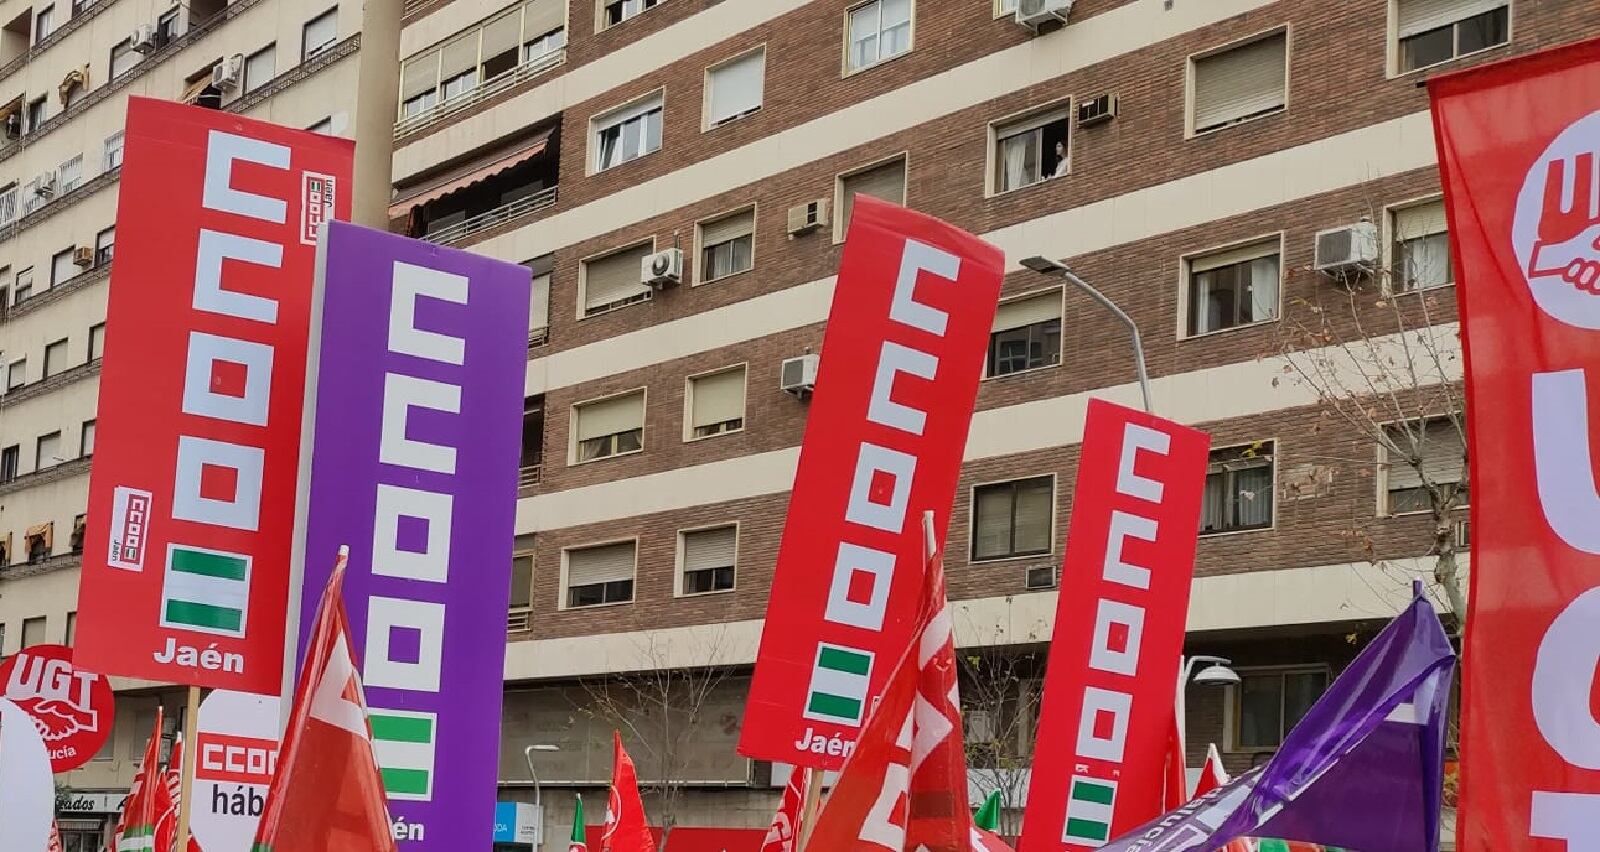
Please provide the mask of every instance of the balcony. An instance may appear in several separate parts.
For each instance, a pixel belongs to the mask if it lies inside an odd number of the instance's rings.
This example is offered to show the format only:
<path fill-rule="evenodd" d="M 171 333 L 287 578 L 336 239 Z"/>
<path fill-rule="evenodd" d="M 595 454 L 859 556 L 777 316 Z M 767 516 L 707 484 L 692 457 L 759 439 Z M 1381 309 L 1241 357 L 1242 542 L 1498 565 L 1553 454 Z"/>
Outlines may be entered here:
<path fill-rule="evenodd" d="M 389 210 L 392 223 L 403 223 L 403 230 L 409 235 L 442 245 L 460 245 L 476 236 L 554 205 L 557 199 L 557 178 L 559 162 L 559 139 L 551 128 L 476 154 L 471 154 L 436 172 L 433 176 L 398 189 Z"/>
<path fill-rule="evenodd" d="M 502 223 L 519 218 L 524 215 L 552 206 L 557 201 L 557 187 L 552 186 L 517 200 L 437 230 L 430 230 L 422 237 L 427 241 L 444 245 L 456 245 L 479 233 L 490 229 Z"/>
<path fill-rule="evenodd" d="M 92 456 L 81 456 L 51 466 L 18 475 L 8 480 L 0 481 L 0 496 L 32 487 L 69 478 L 87 473 L 91 465 Z"/>
<path fill-rule="evenodd" d="M 402 118 L 396 123 L 394 133 L 397 143 L 427 127 L 470 109 L 550 70 L 565 62 L 566 50 L 562 48 L 519 65 L 492 78 L 460 95 L 448 99 L 419 113 Z"/>

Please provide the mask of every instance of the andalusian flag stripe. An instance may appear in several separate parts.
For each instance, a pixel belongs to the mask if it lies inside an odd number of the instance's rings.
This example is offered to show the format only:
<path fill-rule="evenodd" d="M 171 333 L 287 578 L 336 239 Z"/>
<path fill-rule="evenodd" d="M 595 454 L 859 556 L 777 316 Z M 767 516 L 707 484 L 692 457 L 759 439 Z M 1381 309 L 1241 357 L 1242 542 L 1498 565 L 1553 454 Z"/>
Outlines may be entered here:
<path fill-rule="evenodd" d="M 873 657 L 871 653 L 845 647 L 822 644 L 819 649 L 813 672 L 804 715 L 815 719 L 860 724 L 864 710 Z"/>
<path fill-rule="evenodd" d="M 431 800 L 437 740 L 437 717 L 434 713 L 378 709 L 369 709 L 369 721 L 373 735 L 373 750 L 387 794 L 394 799 Z"/>
<path fill-rule="evenodd" d="M 244 636 L 248 604 L 250 560 L 248 556 L 176 545 L 169 546 L 168 562 L 162 589 L 161 622 L 163 626 L 240 637 Z"/>
<path fill-rule="evenodd" d="M 1062 841 L 1098 847 L 1109 841 L 1116 791 L 1116 782 L 1083 776 L 1075 776 L 1072 780 L 1070 789 L 1066 823 L 1063 830 Z"/>

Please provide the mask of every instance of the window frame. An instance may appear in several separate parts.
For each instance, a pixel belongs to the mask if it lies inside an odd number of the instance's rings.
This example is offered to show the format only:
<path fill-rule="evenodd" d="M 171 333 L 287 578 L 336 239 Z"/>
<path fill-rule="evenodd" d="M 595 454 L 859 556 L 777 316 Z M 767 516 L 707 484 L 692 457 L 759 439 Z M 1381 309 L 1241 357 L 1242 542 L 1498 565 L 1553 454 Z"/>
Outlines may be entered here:
<path fill-rule="evenodd" d="M 1224 451 L 1244 449 L 1257 445 L 1269 448 L 1271 478 L 1270 491 L 1272 503 L 1268 523 L 1264 525 L 1226 528 L 1213 531 L 1197 530 L 1198 537 L 1204 539 L 1275 530 L 1280 501 L 1277 496 L 1280 485 L 1280 471 L 1279 458 L 1281 451 L 1281 443 L 1275 435 L 1254 441 L 1234 442 L 1211 447 L 1208 452 L 1206 481 L 1210 476 L 1211 455 Z M 1202 496 L 1202 527 L 1204 519 L 1204 490 Z"/>
<path fill-rule="evenodd" d="M 35 471 L 41 471 L 56 467 L 66 461 L 60 454 L 61 450 L 60 444 L 62 436 L 61 429 L 37 436 L 35 440 Z M 44 452 L 45 442 L 51 438 L 56 442 L 55 451 L 50 457 L 52 459 L 62 459 L 46 465 Z"/>
<path fill-rule="evenodd" d="M 1286 231 L 1279 230 L 1221 244 L 1182 255 L 1179 260 L 1179 297 L 1177 315 L 1177 337 L 1179 341 L 1204 339 L 1220 334 L 1258 327 L 1281 321 L 1283 314 L 1283 303 L 1286 280 L 1286 270 L 1284 261 L 1286 246 Z M 1249 258 L 1253 260 L 1273 255 L 1278 257 L 1278 287 L 1273 316 L 1269 319 L 1255 320 L 1197 333 L 1189 333 L 1191 290 L 1195 273 L 1193 269 L 1194 263 L 1219 254 L 1247 249 L 1256 244 L 1264 245 L 1274 242 L 1277 248 Z"/>
<path fill-rule="evenodd" d="M 622 25 L 641 16 L 649 11 L 662 5 L 667 0 L 641 0 L 646 3 L 638 12 L 621 18 L 613 23 L 608 23 L 606 16 L 606 7 L 611 4 L 604 0 L 596 0 L 595 34 L 598 34 Z"/>
<path fill-rule="evenodd" d="M 142 61 L 144 57 L 133 50 L 133 41 L 131 36 L 112 46 L 109 53 L 108 74 L 109 79 L 114 80 L 128 73 Z M 116 70 L 118 57 L 131 55 L 135 57 L 133 63 L 123 68 L 120 72 Z"/>
<path fill-rule="evenodd" d="M 696 286 L 723 281 L 753 271 L 756 263 L 756 229 L 759 219 L 759 202 L 752 202 L 696 220 L 694 233 L 693 278 L 690 286 Z M 704 243 L 703 236 L 705 226 L 731 218 L 749 211 L 751 219 L 750 248 L 750 263 L 747 268 L 716 277 L 706 277 L 706 266 L 703 262 L 704 250 L 709 247 Z"/>
<path fill-rule="evenodd" d="M 600 396 L 573 402 L 569 407 L 568 446 L 568 466 L 571 467 L 596 463 L 641 454 L 646 448 L 646 428 L 648 424 L 648 400 L 649 388 L 647 384 Z M 585 406 L 633 395 L 640 395 L 640 431 L 639 448 L 631 450 L 620 451 L 586 460 L 579 460 L 578 451 L 581 442 L 578 437 L 580 417 L 580 409 Z M 624 433 L 608 433 L 612 436 Z"/>
<path fill-rule="evenodd" d="M 302 24 L 301 40 L 300 63 L 304 64 L 339 41 L 338 15 L 339 7 L 335 5 L 315 15 Z M 310 44 L 309 38 L 312 27 L 329 17 L 333 19 L 334 24 L 333 33 L 331 38 L 314 46 Z"/>
<path fill-rule="evenodd" d="M 92 418 L 81 422 L 80 427 L 80 435 L 79 458 L 92 457 L 94 451 L 93 446 L 97 431 L 97 418 Z M 84 447 L 87 438 L 89 449 L 85 451 Z"/>
<path fill-rule="evenodd" d="M 72 280 L 82 273 L 82 269 L 75 264 L 75 254 L 77 246 L 71 246 L 52 254 L 50 265 L 50 288 L 60 286 Z M 66 274 L 58 278 L 58 265 L 64 259 L 66 263 Z"/>
<path fill-rule="evenodd" d="M 705 524 L 678 529 L 676 533 L 674 576 L 674 598 L 686 598 L 735 593 L 739 588 L 739 572 L 738 567 L 742 528 L 739 520 L 735 519 L 731 521 Z M 686 557 L 686 538 L 688 534 L 723 529 L 732 528 L 734 532 L 734 544 L 733 585 L 725 589 L 712 589 L 707 591 L 693 592 L 685 591 Z"/>
<path fill-rule="evenodd" d="M 41 381 L 61 375 L 71 369 L 73 365 L 68 365 L 65 361 L 70 352 L 70 337 L 61 337 L 46 344 L 42 361 L 42 374 Z M 61 364 L 53 363 L 52 352 L 60 353 Z"/>
<path fill-rule="evenodd" d="M 119 130 L 107 136 L 103 142 L 102 165 L 103 173 L 121 168 L 125 147 L 125 131 Z M 115 151 L 115 163 L 111 162 L 113 149 Z M 113 148 L 112 143 L 114 139 L 116 144 Z"/>
<path fill-rule="evenodd" d="M 1004 18 L 1014 18 L 1017 8 L 1019 4 L 1019 0 L 993 0 L 992 5 L 993 18 L 997 20 Z M 1007 4 L 1012 8 L 1006 9 Z"/>
<path fill-rule="evenodd" d="M 745 432 L 749 425 L 749 361 L 742 361 L 736 363 L 688 375 L 684 380 L 683 430 L 682 439 L 684 443 L 692 443 Z M 740 423 L 738 427 L 723 430 L 705 435 L 695 435 L 693 422 L 694 402 L 694 381 L 736 371 L 742 371 L 744 376 Z"/>
<path fill-rule="evenodd" d="M 1325 663 L 1297 664 L 1237 667 L 1233 669 L 1241 678 L 1240 684 L 1227 686 L 1224 698 L 1224 752 L 1235 754 L 1254 754 L 1274 752 L 1281 749 L 1283 740 L 1292 728 L 1283 717 L 1282 692 L 1280 696 L 1279 743 L 1273 746 L 1245 746 L 1240 743 L 1243 717 L 1243 680 L 1249 676 L 1277 675 L 1280 679 L 1289 675 L 1302 674 L 1322 674 L 1324 678 L 1323 695 L 1334 681 L 1333 667 Z"/>
<path fill-rule="evenodd" d="M 702 91 L 702 121 L 701 132 L 705 133 L 735 124 L 759 114 L 765 107 L 766 81 L 766 65 L 768 57 L 768 45 L 766 41 L 737 53 L 708 66 L 704 72 Z M 762 54 L 762 74 L 761 101 L 753 108 L 718 122 L 712 123 L 710 113 L 713 90 L 712 82 L 714 73 L 758 53 Z"/>
<path fill-rule="evenodd" d="M 535 547 L 528 547 L 524 548 L 515 548 L 512 555 L 512 561 L 526 557 L 529 561 L 529 585 L 527 590 L 529 603 L 527 607 L 513 606 L 508 606 L 508 615 L 515 614 L 531 613 L 535 608 L 535 594 L 537 571 L 537 556 Z"/>
<path fill-rule="evenodd" d="M 98 269 L 108 265 L 114 258 L 115 234 L 116 226 L 112 225 L 100 230 L 96 234 L 94 246 L 94 258 L 91 269 Z"/>
<path fill-rule="evenodd" d="M 272 41 L 247 55 L 241 67 L 241 80 L 240 91 L 242 95 L 255 91 L 278 77 L 276 58 L 276 42 Z M 272 56 L 272 70 L 265 80 L 255 81 L 250 73 L 251 66 L 254 61 L 268 54 Z"/>
<path fill-rule="evenodd" d="M 639 536 L 624 536 L 606 540 L 594 541 L 563 547 L 560 552 L 560 582 L 558 594 L 558 611 L 580 610 L 584 611 L 632 604 L 638 601 Z M 634 558 L 631 595 L 627 601 L 605 601 L 600 603 L 577 606 L 570 605 L 570 554 L 574 551 L 586 550 L 624 543 L 632 543 L 634 550 Z"/>
<path fill-rule="evenodd" d="M 89 363 L 103 358 L 106 322 L 102 321 L 90 326 L 88 334 L 88 348 L 87 353 Z M 99 341 L 100 355 L 95 355 L 95 344 L 97 337 Z"/>
<path fill-rule="evenodd" d="M 1022 191 L 1048 183 L 1058 178 L 1069 177 L 1072 173 L 1072 158 L 1074 143 L 1076 139 L 1076 97 L 1069 95 L 1035 106 L 1023 109 L 989 121 L 986 128 L 987 154 L 986 158 L 985 197 L 992 198 Z M 1023 124 L 1058 112 L 1062 113 L 1060 119 L 1068 124 L 1066 164 L 1068 169 L 1062 174 L 1045 176 L 1034 182 L 1012 189 L 1002 189 L 998 179 L 1001 153 L 1001 130 L 1008 125 Z M 1009 135 L 1036 131 L 1056 122 L 1048 121 L 1026 131 L 1020 131 Z"/>
<path fill-rule="evenodd" d="M 1056 551 L 1059 507 L 1059 477 L 1057 472 L 1052 471 L 1047 473 L 976 482 L 968 486 L 967 558 L 970 565 L 983 565 L 1048 558 L 1053 559 Z M 1037 552 L 1022 554 L 1013 553 L 1005 556 L 977 557 L 976 552 L 978 522 L 977 497 L 979 489 L 1008 484 L 1012 485 L 1037 479 L 1048 479 L 1050 483 L 1050 493 L 1051 501 L 1049 543 L 1047 549 Z M 1013 487 L 1012 521 L 1011 538 L 1015 540 L 1015 490 Z"/>
<path fill-rule="evenodd" d="M 643 94 L 592 115 L 588 123 L 586 162 L 586 174 L 590 176 L 617 168 L 660 152 L 665 146 L 665 87 L 657 87 Z M 601 166 L 601 134 L 636 118 L 642 117 L 652 112 L 659 112 L 661 127 L 661 143 L 656 149 L 641 153 L 608 166 Z M 643 133 L 640 139 L 647 139 L 649 134 Z"/>
<path fill-rule="evenodd" d="M 999 380 L 1026 375 L 1045 370 L 1059 368 L 1065 361 L 1065 286 L 1048 286 L 1002 298 L 998 306 L 1041 298 L 1053 292 L 1057 294 L 1058 302 L 1058 311 L 1056 320 L 1060 325 L 1056 362 L 1006 373 L 995 373 L 993 364 L 994 336 L 1003 332 L 994 331 L 991 323 L 981 381 Z M 1017 328 L 1028 328 L 1041 323 L 1034 323 Z"/>
<path fill-rule="evenodd" d="M 1397 518 L 1430 514 L 1432 510 L 1427 508 L 1394 511 L 1390 505 L 1389 473 L 1392 466 L 1388 459 L 1388 448 L 1380 441 L 1374 441 L 1376 463 L 1374 480 L 1376 487 L 1376 513 L 1378 518 Z M 1391 419 L 1378 424 L 1380 429 L 1386 430 L 1407 420 L 1440 420 L 1448 423 L 1449 414 Z M 1463 460 L 1463 476 L 1469 480 L 1466 500 L 1457 504 L 1451 511 L 1458 511 L 1471 508 L 1470 457 Z M 1465 411 L 1458 416 L 1465 417 Z"/>
<path fill-rule="evenodd" d="M 861 0 L 850 4 L 844 9 L 842 33 L 841 78 L 846 78 L 884 65 L 897 59 L 910 54 L 916 49 L 916 23 L 917 15 L 916 0 L 907 0 L 909 10 L 907 44 L 905 50 L 886 58 L 882 57 L 881 42 L 884 31 L 883 27 L 882 4 L 889 0 Z M 853 13 L 870 5 L 879 5 L 878 27 L 876 37 L 879 43 L 878 58 L 870 63 L 859 66 L 852 66 L 852 45 L 851 18 Z"/>
<path fill-rule="evenodd" d="M 28 386 L 27 374 L 27 357 L 25 356 L 6 363 L 5 388 L 8 393 Z M 12 382 L 13 373 L 20 368 L 20 381 Z"/>
<path fill-rule="evenodd" d="M 1294 42 L 1292 23 L 1281 23 L 1190 54 L 1186 57 L 1185 72 L 1185 140 L 1201 137 L 1287 113 L 1292 105 Z M 1280 35 L 1284 37 L 1284 69 L 1283 102 L 1279 107 L 1217 125 L 1198 129 L 1196 119 L 1197 65 L 1201 61 Z"/>
<path fill-rule="evenodd" d="M 901 206 L 909 206 L 910 168 L 910 158 L 908 149 L 895 153 L 835 174 L 832 204 L 832 240 L 835 245 L 843 243 L 848 224 L 843 214 L 845 195 L 845 181 L 897 161 L 902 162 L 902 191 Z"/>
<path fill-rule="evenodd" d="M 642 246 L 649 245 L 648 255 L 658 252 L 657 236 L 653 235 L 648 238 L 608 249 L 580 259 L 579 266 L 576 306 L 576 319 L 580 321 L 586 319 L 606 315 L 630 306 L 651 301 L 653 297 L 653 291 L 648 289 L 636 297 L 609 303 L 589 311 L 586 304 L 589 268 L 590 263 L 605 260 L 616 255 L 633 251 Z"/>
<path fill-rule="evenodd" d="M 1386 0 L 1386 31 L 1385 35 L 1386 75 L 1387 79 L 1395 79 L 1435 70 L 1454 62 L 1510 47 L 1515 42 L 1517 16 L 1515 0 L 1506 0 L 1503 6 L 1506 10 L 1506 38 L 1504 42 L 1464 53 L 1454 54 L 1451 58 L 1409 70 L 1403 70 L 1401 64 L 1403 53 L 1399 31 L 1399 7 L 1402 0 Z M 1458 33 L 1452 32 L 1453 49 L 1459 37 Z M 1452 28 L 1460 24 L 1463 19 L 1451 22 Z"/>
<path fill-rule="evenodd" d="M 1401 258 L 1397 256 L 1399 237 L 1398 216 L 1406 211 L 1438 203 L 1443 204 L 1442 193 L 1432 193 L 1395 202 L 1384 207 L 1380 251 L 1380 261 L 1389 274 L 1384 276 L 1383 291 L 1386 296 L 1403 296 L 1447 289 L 1456 286 L 1456 270 L 1451 257 L 1450 280 L 1444 283 L 1418 287 L 1402 288 L 1396 285 L 1403 283 L 1404 277 L 1400 269 Z M 1449 240 L 1452 236 L 1447 224 L 1444 234 Z M 1428 237 L 1416 237 L 1415 239 L 1424 239 Z"/>

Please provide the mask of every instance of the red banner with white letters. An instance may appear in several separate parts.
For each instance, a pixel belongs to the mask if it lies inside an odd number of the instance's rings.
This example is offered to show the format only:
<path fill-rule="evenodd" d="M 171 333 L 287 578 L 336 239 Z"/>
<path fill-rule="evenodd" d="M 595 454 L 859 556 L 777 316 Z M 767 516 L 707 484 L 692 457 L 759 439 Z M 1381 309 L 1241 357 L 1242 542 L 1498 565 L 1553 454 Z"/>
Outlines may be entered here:
<path fill-rule="evenodd" d="M 939 220 L 863 195 L 854 203 L 769 604 L 739 749 L 746 756 L 813 768 L 838 769 L 913 631 L 923 573 L 922 511 L 933 511 L 937 538 L 944 539 L 1002 279 L 1004 259 L 1000 250 Z"/>
<path fill-rule="evenodd" d="M 1595 689 L 1600 648 L 1600 495 L 1596 489 L 1593 433 L 1600 414 L 1592 398 L 1600 394 L 1600 39 L 1487 66 L 1430 81 L 1466 350 L 1473 528 L 1470 610 L 1465 643 L 1460 821 L 1456 844 L 1467 852 L 1516 849 L 1543 852 L 1600 848 L 1600 706 Z"/>
<path fill-rule="evenodd" d="M 168 101 L 134 98 L 129 103 L 117 222 L 117 251 L 111 283 L 73 662 L 107 674 L 268 694 L 280 692 L 317 224 L 331 217 L 348 218 L 352 142 Z"/>
<path fill-rule="evenodd" d="M 1044 692 L 1020 852 L 1092 849 L 1163 814 L 1164 764 L 1174 717 L 1175 690 L 1182 653 L 1209 447 L 1208 434 L 1161 418 L 1092 398 L 1088 408 Z"/>

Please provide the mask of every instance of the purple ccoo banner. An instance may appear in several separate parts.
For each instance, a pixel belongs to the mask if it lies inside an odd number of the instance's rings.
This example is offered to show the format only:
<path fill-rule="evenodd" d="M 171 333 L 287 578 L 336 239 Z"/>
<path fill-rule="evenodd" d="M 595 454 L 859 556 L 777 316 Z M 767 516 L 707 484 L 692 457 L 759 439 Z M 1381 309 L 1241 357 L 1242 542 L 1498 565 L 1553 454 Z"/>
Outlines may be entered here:
<path fill-rule="evenodd" d="M 300 649 L 340 544 L 351 547 L 345 595 L 396 838 L 403 850 L 487 849 L 492 843 L 499 749 L 502 684 L 526 357 L 530 272 L 523 267 L 339 222 L 324 227 L 319 251 L 303 440 L 312 450 L 301 457 L 295 560 L 305 573 L 297 589 Z"/>

